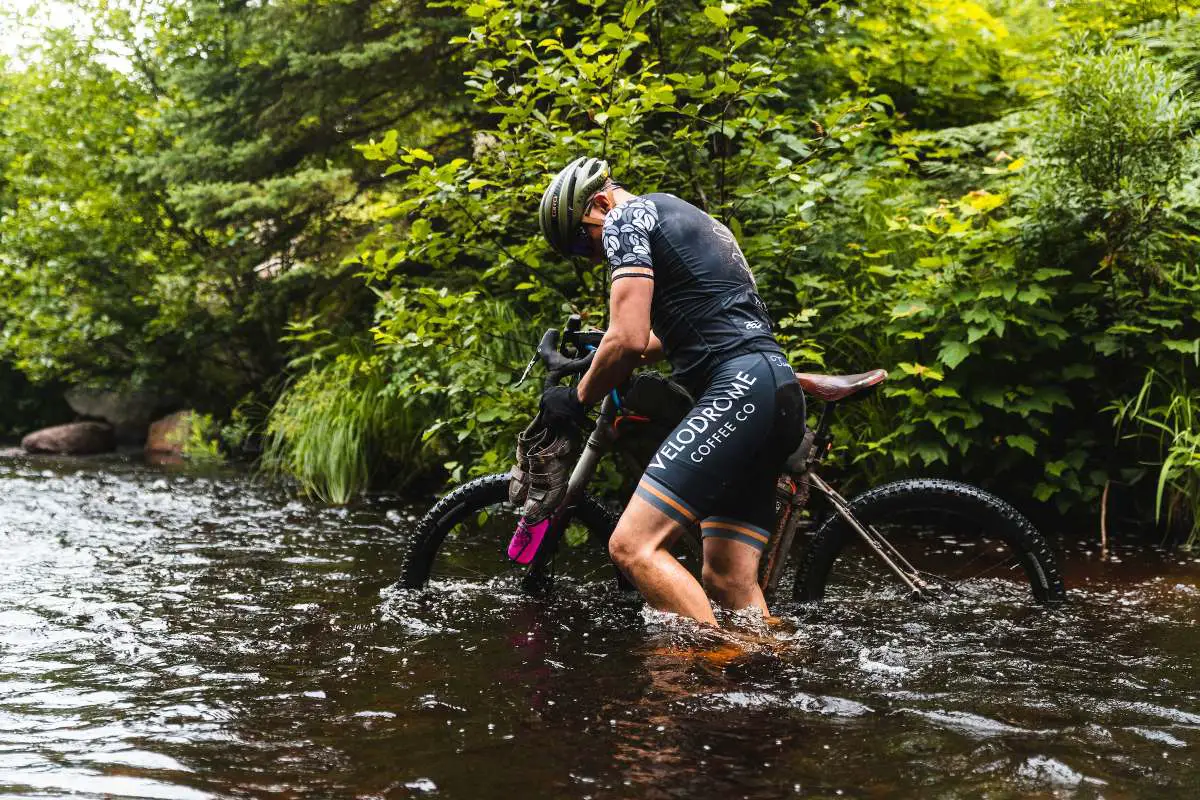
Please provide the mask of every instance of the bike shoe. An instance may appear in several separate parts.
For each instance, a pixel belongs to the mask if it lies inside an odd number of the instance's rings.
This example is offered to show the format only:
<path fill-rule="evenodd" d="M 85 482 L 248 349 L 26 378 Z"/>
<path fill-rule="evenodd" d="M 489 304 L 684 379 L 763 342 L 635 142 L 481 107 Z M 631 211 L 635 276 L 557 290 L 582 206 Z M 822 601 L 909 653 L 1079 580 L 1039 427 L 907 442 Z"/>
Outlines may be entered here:
<path fill-rule="evenodd" d="M 517 462 L 510 471 L 510 476 L 508 497 L 511 504 L 518 506 L 525 504 L 529 486 L 530 454 L 550 443 L 550 433 L 539 414 L 517 437 L 516 454 Z"/>
<path fill-rule="evenodd" d="M 525 473 L 528 489 L 522 513 L 527 523 L 532 525 L 548 518 L 558 507 L 564 498 L 573 464 L 574 441 L 568 436 L 552 437 L 548 444 L 529 454 L 529 466 Z"/>

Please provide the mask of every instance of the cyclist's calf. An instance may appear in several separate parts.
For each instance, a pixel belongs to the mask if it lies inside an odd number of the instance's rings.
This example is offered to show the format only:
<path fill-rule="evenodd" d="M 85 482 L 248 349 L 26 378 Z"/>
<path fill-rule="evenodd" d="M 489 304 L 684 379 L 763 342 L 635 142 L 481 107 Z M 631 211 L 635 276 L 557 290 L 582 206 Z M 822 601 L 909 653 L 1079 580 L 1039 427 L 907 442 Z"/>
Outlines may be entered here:
<path fill-rule="evenodd" d="M 761 609 L 764 614 L 768 613 L 758 578 L 759 553 L 756 549 L 736 541 L 707 537 L 704 541 L 704 562 L 702 572 L 702 582 L 709 596 L 722 606 L 731 610 L 739 610 L 753 606 Z"/>
<path fill-rule="evenodd" d="M 631 500 L 609 540 L 609 552 L 614 562 L 634 584 L 646 600 L 655 608 L 693 618 L 703 623 L 716 625 L 712 609 L 701 585 L 669 552 L 670 544 L 684 532 L 680 524 L 636 495 Z"/>

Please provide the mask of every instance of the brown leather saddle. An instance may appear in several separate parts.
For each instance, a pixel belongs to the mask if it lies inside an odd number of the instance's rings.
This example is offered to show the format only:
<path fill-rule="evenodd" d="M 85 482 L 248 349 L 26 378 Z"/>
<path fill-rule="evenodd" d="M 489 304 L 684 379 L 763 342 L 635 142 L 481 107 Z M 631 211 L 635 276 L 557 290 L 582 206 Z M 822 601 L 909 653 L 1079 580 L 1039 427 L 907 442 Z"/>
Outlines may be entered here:
<path fill-rule="evenodd" d="M 832 375 L 805 373 L 796 373 L 797 380 L 805 392 L 827 402 L 834 402 L 846 399 L 879 385 L 887 378 L 888 372 L 882 368 L 863 373 L 850 375 Z"/>

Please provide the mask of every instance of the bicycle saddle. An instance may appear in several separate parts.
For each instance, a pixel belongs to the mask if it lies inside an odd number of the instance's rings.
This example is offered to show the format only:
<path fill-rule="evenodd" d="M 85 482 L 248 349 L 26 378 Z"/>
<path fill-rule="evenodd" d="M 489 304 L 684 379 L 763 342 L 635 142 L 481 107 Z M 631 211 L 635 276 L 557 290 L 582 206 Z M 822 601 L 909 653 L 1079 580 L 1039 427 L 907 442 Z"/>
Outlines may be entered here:
<path fill-rule="evenodd" d="M 880 384 L 887 378 L 888 372 L 882 368 L 863 373 L 850 375 L 833 375 L 802 373 L 796 373 L 796 377 L 804 391 L 824 401 L 839 401 Z"/>

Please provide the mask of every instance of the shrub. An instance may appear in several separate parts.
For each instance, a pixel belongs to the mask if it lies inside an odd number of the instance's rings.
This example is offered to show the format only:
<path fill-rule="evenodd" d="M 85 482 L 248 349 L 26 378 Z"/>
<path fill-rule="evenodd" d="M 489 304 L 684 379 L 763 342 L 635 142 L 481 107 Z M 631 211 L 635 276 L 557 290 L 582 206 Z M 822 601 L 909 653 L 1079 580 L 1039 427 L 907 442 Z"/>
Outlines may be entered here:
<path fill-rule="evenodd" d="M 1129 470 L 1129 478 L 1137 482 L 1146 471 L 1153 475 L 1155 517 L 1169 529 L 1182 533 L 1185 546 L 1193 547 L 1200 542 L 1200 391 L 1184 377 L 1171 379 L 1152 369 L 1146 375 L 1141 389 L 1133 398 L 1111 405 L 1118 431 L 1124 438 L 1133 442 L 1143 454 L 1143 464 L 1150 469 Z"/>
<path fill-rule="evenodd" d="M 268 472 L 292 476 L 304 492 L 325 502 L 343 504 L 370 485 L 371 478 L 385 462 L 404 465 L 397 482 L 400 486 L 420 474 L 427 464 L 422 457 L 420 417 L 411 399 L 399 397 L 390 382 L 384 359 L 356 354 L 344 354 L 301 375 L 283 394 L 268 417 L 263 465 Z"/>

